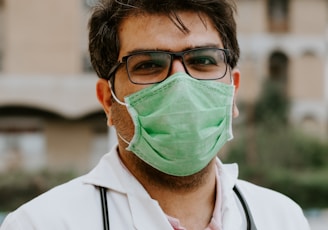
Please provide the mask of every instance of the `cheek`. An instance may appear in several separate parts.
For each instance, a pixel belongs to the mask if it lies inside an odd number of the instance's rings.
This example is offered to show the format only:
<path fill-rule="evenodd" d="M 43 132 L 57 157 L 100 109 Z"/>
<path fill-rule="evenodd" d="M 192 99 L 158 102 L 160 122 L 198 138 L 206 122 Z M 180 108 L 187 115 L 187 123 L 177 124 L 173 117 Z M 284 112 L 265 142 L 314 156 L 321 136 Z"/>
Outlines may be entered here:
<path fill-rule="evenodd" d="M 124 101 L 124 97 L 139 91 L 145 88 L 151 86 L 149 85 L 141 85 L 132 83 L 129 79 L 126 73 L 126 71 L 120 70 L 116 75 L 114 84 L 115 94 L 118 99 L 123 102 Z"/>
<path fill-rule="evenodd" d="M 121 105 L 116 102 L 113 102 L 111 109 L 112 116 L 112 120 L 113 124 L 114 125 L 117 132 L 127 140 L 130 141 L 132 138 L 134 134 L 134 125 L 132 119 L 125 106 Z"/>

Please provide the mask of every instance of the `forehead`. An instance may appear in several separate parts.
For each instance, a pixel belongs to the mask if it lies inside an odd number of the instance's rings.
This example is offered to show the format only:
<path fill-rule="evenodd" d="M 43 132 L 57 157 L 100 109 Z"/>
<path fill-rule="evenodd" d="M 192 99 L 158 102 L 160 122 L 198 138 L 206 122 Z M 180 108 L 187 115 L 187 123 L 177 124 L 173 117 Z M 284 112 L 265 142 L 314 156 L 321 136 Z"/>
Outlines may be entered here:
<path fill-rule="evenodd" d="M 180 51 L 195 47 L 208 46 L 214 46 L 223 48 L 222 42 L 219 35 L 212 22 L 206 15 L 200 15 L 194 12 L 182 12 L 178 14 L 183 24 L 187 27 L 188 32 L 181 30 L 167 15 L 149 14 L 132 15 L 124 19 L 120 25 L 119 30 L 119 36 L 120 46 L 119 59 L 128 54 L 134 51 L 143 50 L 157 50 Z"/>

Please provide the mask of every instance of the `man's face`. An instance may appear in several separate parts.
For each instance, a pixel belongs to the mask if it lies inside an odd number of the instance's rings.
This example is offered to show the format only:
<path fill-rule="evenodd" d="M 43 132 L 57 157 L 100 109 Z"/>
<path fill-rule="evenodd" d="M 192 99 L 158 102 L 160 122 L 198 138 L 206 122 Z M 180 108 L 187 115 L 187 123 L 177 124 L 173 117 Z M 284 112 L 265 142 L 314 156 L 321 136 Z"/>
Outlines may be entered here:
<path fill-rule="evenodd" d="M 178 14 L 184 25 L 188 28 L 189 32 L 181 31 L 166 15 L 151 15 L 147 14 L 135 16 L 130 16 L 123 20 L 119 28 L 119 32 L 120 50 L 118 60 L 121 61 L 123 57 L 137 51 L 150 50 L 155 50 L 177 52 L 188 50 L 193 48 L 210 47 L 224 48 L 219 34 L 208 17 L 201 15 L 201 19 L 197 13 L 187 12 L 182 12 Z M 192 187 L 206 177 L 209 167 L 207 167 L 189 178 L 184 177 L 180 179 L 160 172 L 145 163 L 134 154 L 126 150 L 127 144 L 122 139 L 123 137 L 126 141 L 130 142 L 134 134 L 134 125 L 130 115 L 127 110 L 126 106 L 120 104 L 115 101 L 109 88 L 107 80 L 103 79 L 99 79 L 97 85 L 97 96 L 107 115 L 109 125 L 114 125 L 117 132 L 122 138 L 118 138 L 119 144 L 118 149 L 122 161 L 129 170 L 139 179 L 146 175 L 158 183 L 160 176 L 162 183 L 167 185 L 166 182 L 175 188 Z M 116 72 L 113 90 L 120 101 L 124 101 L 124 97 L 150 86 L 151 85 L 138 85 L 130 82 L 124 63 Z M 219 81 L 231 84 L 231 75 L 233 79 L 237 90 L 239 83 L 239 71 L 236 69 L 230 71 Z M 183 65 L 179 59 L 173 61 L 169 76 L 179 72 L 185 72 Z M 238 116 L 238 109 L 234 107 L 234 116 Z M 177 182 L 172 184 L 172 179 Z"/>
<path fill-rule="evenodd" d="M 193 48 L 209 46 L 214 47 L 223 48 L 219 34 L 207 17 L 200 18 L 197 13 L 184 12 L 179 14 L 183 22 L 190 31 L 189 33 L 182 32 L 167 16 L 159 15 L 141 15 L 129 17 L 123 21 L 119 28 L 119 36 L 120 44 L 119 61 L 124 56 L 128 55 L 132 52 L 143 50 L 159 50 L 177 52 Z M 112 120 L 117 130 L 126 140 L 131 141 L 134 131 L 134 127 L 131 119 L 125 107 L 114 102 L 112 108 Z M 120 101 L 124 101 L 124 97 L 149 86 L 150 85 L 140 85 L 134 84 L 129 80 L 124 64 L 117 70 L 115 78 L 115 91 L 116 95 Z M 175 60 L 172 65 L 171 75 L 177 72 L 185 72 L 184 68 L 180 60 Z M 230 82 L 230 77 L 226 76 L 223 80 Z"/>

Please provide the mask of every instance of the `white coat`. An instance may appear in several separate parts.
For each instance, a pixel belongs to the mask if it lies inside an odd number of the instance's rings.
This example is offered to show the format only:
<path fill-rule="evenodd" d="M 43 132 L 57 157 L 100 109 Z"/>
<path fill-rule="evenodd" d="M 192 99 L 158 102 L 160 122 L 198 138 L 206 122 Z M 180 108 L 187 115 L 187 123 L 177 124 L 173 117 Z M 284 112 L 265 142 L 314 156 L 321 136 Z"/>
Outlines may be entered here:
<path fill-rule="evenodd" d="M 173 230 L 167 217 L 160 207 L 157 201 L 152 199 L 137 180 L 129 172 L 121 162 L 114 148 L 109 154 L 105 155 L 96 167 L 90 173 L 55 188 L 25 204 L 7 216 L 0 230 L 103 230 L 100 195 L 97 186 L 102 186 L 108 188 L 107 195 L 111 230 L 128 230 L 132 229 L 145 230 Z M 222 207 L 222 222 L 223 230 L 246 230 L 245 214 L 240 203 L 232 189 L 236 183 L 245 197 L 258 230 L 310 230 L 309 226 L 299 206 L 283 195 L 237 179 L 238 170 L 236 164 L 224 165 L 217 159 L 220 178 Z"/>

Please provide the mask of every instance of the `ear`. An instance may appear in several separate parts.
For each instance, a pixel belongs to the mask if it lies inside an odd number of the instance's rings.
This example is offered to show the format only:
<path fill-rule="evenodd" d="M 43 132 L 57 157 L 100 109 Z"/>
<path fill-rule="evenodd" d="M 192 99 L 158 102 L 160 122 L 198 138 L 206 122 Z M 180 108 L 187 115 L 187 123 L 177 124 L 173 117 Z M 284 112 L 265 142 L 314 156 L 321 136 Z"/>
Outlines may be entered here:
<path fill-rule="evenodd" d="M 108 81 L 105 79 L 99 78 L 96 84 L 96 92 L 98 100 L 102 106 L 107 117 L 107 122 L 108 126 L 112 126 L 111 108 L 112 104 L 112 95 L 110 90 Z"/>
<path fill-rule="evenodd" d="M 232 72 L 233 81 L 235 88 L 233 103 L 234 103 L 233 108 L 233 118 L 237 118 L 239 115 L 239 111 L 236 104 L 236 100 L 237 92 L 239 88 L 240 84 L 240 73 L 239 69 L 233 69 Z"/>

